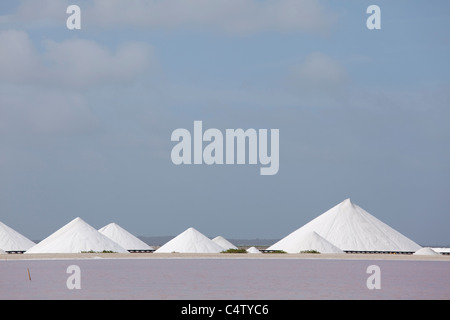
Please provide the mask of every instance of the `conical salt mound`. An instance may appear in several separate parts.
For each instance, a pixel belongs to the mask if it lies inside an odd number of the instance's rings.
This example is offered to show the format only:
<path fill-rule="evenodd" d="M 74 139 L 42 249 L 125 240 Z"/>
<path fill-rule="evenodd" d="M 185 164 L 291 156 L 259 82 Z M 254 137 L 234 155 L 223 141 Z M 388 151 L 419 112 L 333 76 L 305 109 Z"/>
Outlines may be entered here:
<path fill-rule="evenodd" d="M 413 253 L 413 255 L 441 255 L 430 247 L 425 247 L 423 248 L 422 248 Z"/>
<path fill-rule="evenodd" d="M 3 223 L 0 221 L 0 249 L 7 251 L 25 251 L 35 245 L 35 243 L 24 236 Z"/>
<path fill-rule="evenodd" d="M 98 230 L 101 233 L 117 243 L 121 246 L 129 251 L 141 251 L 154 250 L 154 249 L 138 238 L 117 224 L 115 223 L 111 223 Z"/>
<path fill-rule="evenodd" d="M 92 251 L 96 252 L 109 251 L 121 253 L 127 253 L 128 251 L 112 240 L 99 232 L 79 217 L 73 220 L 43 240 L 25 252 L 26 253 L 76 253 Z"/>
<path fill-rule="evenodd" d="M 257 254 L 262 252 L 255 247 L 253 246 L 251 247 L 246 250 L 248 252 L 246 253 Z"/>
<path fill-rule="evenodd" d="M 156 250 L 155 253 L 170 253 L 174 252 L 181 253 L 218 253 L 224 250 L 222 247 L 195 229 L 191 227 L 186 230 Z"/>
<path fill-rule="evenodd" d="M 320 253 L 344 253 L 343 251 L 322 237 L 314 231 L 306 231 L 306 232 L 299 234 L 298 237 L 295 237 L 284 246 L 283 249 L 277 249 L 282 250 L 288 253 L 299 253 L 303 251 L 308 251 L 312 250 L 316 251 Z M 269 250 L 274 250 L 273 248 Z"/>
<path fill-rule="evenodd" d="M 434 251 L 440 254 L 444 254 L 446 255 L 450 254 L 450 248 L 448 247 L 432 247 L 434 248 L 430 248 Z"/>
<path fill-rule="evenodd" d="M 353 204 L 349 198 L 342 202 L 293 232 L 270 247 L 269 250 L 284 250 L 292 245 L 292 243 L 298 243 L 299 239 L 309 232 L 315 232 L 330 243 L 344 251 L 375 252 L 414 252 L 422 247 L 376 218 L 355 204 Z"/>
<path fill-rule="evenodd" d="M 0 249 L 0 254 L 7 254 L 4 250 Z"/>
<path fill-rule="evenodd" d="M 218 244 L 224 249 L 222 250 L 234 249 L 238 249 L 236 246 L 229 241 L 223 237 L 222 236 L 218 236 L 211 240 Z"/>

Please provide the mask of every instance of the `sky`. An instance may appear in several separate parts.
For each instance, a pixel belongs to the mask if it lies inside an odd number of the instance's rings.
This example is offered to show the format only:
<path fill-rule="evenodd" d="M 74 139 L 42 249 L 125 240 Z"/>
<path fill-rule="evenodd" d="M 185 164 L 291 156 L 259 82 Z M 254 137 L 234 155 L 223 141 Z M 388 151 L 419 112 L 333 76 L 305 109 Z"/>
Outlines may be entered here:
<path fill-rule="evenodd" d="M 0 220 L 32 240 L 43 239 L 76 217 L 80 217 L 98 229 L 113 221 L 137 236 L 177 235 L 191 226 L 210 237 L 220 235 L 232 239 L 280 239 L 347 198 L 420 245 L 450 245 L 450 62 L 450 2 L 443 0 L 426 1 L 204 0 L 173 0 L 11 1 L 0 2 Z M 175 165 L 171 159 L 171 150 L 178 143 L 170 140 L 174 129 L 185 128 L 193 134 L 194 121 L 202 121 L 203 129 L 279 129 L 279 171 L 273 175 L 260 175 L 260 164 Z M 67 29 L 66 21 L 72 16 L 65 11 L 72 4 L 79 5 L 81 29 Z M 374 4 L 380 7 L 380 29 L 369 29 L 367 8 Z"/>

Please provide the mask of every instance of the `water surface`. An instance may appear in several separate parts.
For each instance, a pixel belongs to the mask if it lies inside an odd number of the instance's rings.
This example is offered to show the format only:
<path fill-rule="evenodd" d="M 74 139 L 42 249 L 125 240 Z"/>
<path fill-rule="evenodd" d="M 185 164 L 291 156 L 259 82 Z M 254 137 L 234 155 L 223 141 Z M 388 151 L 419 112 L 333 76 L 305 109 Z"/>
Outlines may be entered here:
<path fill-rule="evenodd" d="M 94 259 L 60 260 L 18 260 L 0 261 L 0 299 L 450 299 L 450 262 L 444 261 L 343 260 L 311 259 L 207 259 L 184 258 L 180 259 Z M 72 264 L 80 267 L 80 289 L 69 290 L 66 283 L 71 274 L 67 273 L 67 268 Z M 379 265 L 381 289 L 368 289 L 367 280 L 371 275 L 366 272 L 369 265 Z"/>

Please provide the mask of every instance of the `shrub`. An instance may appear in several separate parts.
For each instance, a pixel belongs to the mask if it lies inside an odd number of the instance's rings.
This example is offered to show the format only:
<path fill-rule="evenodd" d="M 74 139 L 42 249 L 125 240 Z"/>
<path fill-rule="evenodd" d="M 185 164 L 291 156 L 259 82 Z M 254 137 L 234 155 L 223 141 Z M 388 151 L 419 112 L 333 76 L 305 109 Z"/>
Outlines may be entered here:
<path fill-rule="evenodd" d="M 316 250 L 303 250 L 305 251 L 300 251 L 300 253 L 310 253 L 319 254 L 321 253 Z"/>
<path fill-rule="evenodd" d="M 228 249 L 221 252 L 222 253 L 247 253 L 246 249 Z"/>

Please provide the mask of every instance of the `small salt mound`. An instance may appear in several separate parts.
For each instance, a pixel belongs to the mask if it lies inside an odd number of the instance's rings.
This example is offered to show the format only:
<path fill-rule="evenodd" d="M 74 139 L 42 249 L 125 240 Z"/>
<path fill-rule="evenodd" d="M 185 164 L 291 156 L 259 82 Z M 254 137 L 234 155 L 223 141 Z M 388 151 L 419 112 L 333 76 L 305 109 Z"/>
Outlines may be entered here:
<path fill-rule="evenodd" d="M 186 230 L 156 250 L 155 253 L 170 253 L 174 252 L 181 253 L 219 253 L 224 250 L 220 245 L 210 239 L 195 229 L 191 227 Z"/>
<path fill-rule="evenodd" d="M 251 247 L 246 250 L 248 254 L 249 253 L 254 254 L 261 253 L 261 251 L 260 251 L 256 248 L 254 247 L 255 246 Z"/>
<path fill-rule="evenodd" d="M 213 241 L 221 246 L 224 250 L 233 249 L 238 249 L 236 246 L 223 237 L 222 236 L 218 236 L 211 240 Z"/>
<path fill-rule="evenodd" d="M 73 220 L 31 248 L 24 253 L 76 253 L 92 251 L 96 252 L 109 251 L 121 253 L 128 253 L 128 251 L 112 240 L 99 232 L 79 217 Z"/>
<path fill-rule="evenodd" d="M 6 252 L 1 249 L 0 250 L 0 254 L 8 254 Z"/>
<path fill-rule="evenodd" d="M 127 250 L 153 250 L 153 248 L 148 245 L 144 242 L 117 224 L 115 223 L 111 223 L 98 230 L 101 233 L 117 243 Z"/>
<path fill-rule="evenodd" d="M 432 249 L 438 253 L 443 254 L 449 254 L 450 252 L 450 248 L 446 247 L 433 247 Z"/>
<path fill-rule="evenodd" d="M 293 238 L 282 246 L 275 244 L 268 249 L 271 250 L 282 250 L 288 253 L 299 253 L 303 251 L 308 251 L 312 250 L 316 251 L 320 253 L 344 253 L 343 251 L 322 237 L 314 231 L 306 231 L 306 232 L 298 234 L 298 236 Z"/>
<path fill-rule="evenodd" d="M 439 255 L 439 253 L 438 253 L 431 248 L 429 247 L 425 247 L 423 248 L 422 248 L 413 253 L 413 255 Z"/>

